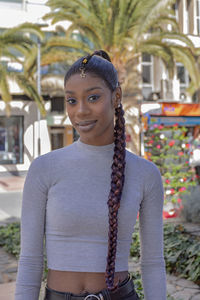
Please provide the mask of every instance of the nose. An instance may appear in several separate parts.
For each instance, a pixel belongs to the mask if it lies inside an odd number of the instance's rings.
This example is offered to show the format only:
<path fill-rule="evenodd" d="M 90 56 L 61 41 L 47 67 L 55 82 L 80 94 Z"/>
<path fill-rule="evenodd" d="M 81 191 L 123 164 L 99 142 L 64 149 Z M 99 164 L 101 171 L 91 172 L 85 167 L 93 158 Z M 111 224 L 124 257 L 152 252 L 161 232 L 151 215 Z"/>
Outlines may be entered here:
<path fill-rule="evenodd" d="M 90 113 L 90 109 L 88 105 L 85 101 L 80 101 L 77 108 L 77 115 L 86 115 Z"/>

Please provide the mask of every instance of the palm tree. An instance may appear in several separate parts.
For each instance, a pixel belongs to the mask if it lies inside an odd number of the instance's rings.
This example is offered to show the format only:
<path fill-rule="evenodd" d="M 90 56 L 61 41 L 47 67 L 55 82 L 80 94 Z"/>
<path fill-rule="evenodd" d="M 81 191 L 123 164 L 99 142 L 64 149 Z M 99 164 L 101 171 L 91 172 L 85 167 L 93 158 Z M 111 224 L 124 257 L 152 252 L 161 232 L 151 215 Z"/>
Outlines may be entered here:
<path fill-rule="evenodd" d="M 193 53 L 194 51 L 194 46 L 190 39 L 186 35 L 180 33 L 178 27 L 172 7 L 175 0 L 73 0 L 48 0 L 47 4 L 52 10 L 43 18 L 52 20 L 52 24 L 62 21 L 70 20 L 71 24 L 66 31 L 60 27 L 65 36 L 63 37 L 55 37 L 49 40 L 48 46 L 58 49 L 67 50 L 70 55 L 69 50 L 74 49 L 74 54 L 85 54 L 96 49 L 104 49 L 110 54 L 112 61 L 118 70 L 124 93 L 123 98 L 127 119 L 129 119 L 131 124 L 127 129 L 132 136 L 133 141 L 136 137 L 132 124 L 137 122 L 132 107 L 138 107 L 138 103 L 142 98 L 142 80 L 141 73 L 138 69 L 142 53 L 148 53 L 155 56 L 160 57 L 169 73 L 171 79 L 174 74 L 176 61 L 183 63 L 190 75 L 191 79 L 191 84 L 189 90 L 191 94 L 198 88 L 199 82 L 199 73 Z M 138 153 L 138 146 L 132 149 Z M 77 40 L 77 31 L 81 39 Z M 63 58 L 60 56 L 59 61 Z"/>
<path fill-rule="evenodd" d="M 12 62 L 16 62 L 21 65 L 22 70 L 23 68 L 24 60 L 24 56 L 27 52 L 30 54 L 35 43 L 29 36 L 31 34 L 39 38 L 43 38 L 43 34 L 40 30 L 37 25 L 32 24 L 28 23 L 23 24 L 18 26 L 10 29 L 5 30 L 0 36 L 0 58 L 1 62 L 0 67 L 0 91 L 2 99 L 6 104 L 6 115 L 9 116 L 10 114 L 10 101 L 12 100 L 12 96 L 10 90 L 9 82 L 13 81 L 17 83 L 20 88 L 22 89 L 25 94 L 36 102 L 42 114 L 45 115 L 44 103 L 43 102 L 42 97 L 38 94 L 35 82 L 35 80 L 26 76 L 25 72 L 20 72 L 10 71 L 7 69 L 7 65 L 3 62 L 7 61 Z"/>

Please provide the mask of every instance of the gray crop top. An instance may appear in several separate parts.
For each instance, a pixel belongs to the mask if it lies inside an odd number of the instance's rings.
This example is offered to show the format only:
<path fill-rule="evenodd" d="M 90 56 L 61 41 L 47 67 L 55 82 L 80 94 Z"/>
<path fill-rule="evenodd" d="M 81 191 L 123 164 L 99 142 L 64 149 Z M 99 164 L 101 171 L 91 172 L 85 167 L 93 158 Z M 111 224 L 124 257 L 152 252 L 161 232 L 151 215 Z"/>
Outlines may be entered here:
<path fill-rule="evenodd" d="M 108 234 L 108 210 L 107 203 L 110 187 L 111 169 L 114 145 L 98 146 L 86 145 L 79 140 L 71 145 L 45 154 L 35 159 L 29 169 L 24 186 L 23 195 L 21 225 L 21 248 L 16 285 L 15 300 L 38 300 L 43 268 L 43 242 L 45 237 L 47 264 L 49 269 L 65 271 L 90 272 L 105 272 L 106 266 Z M 154 164 L 126 150 L 126 158 L 125 181 L 118 217 L 118 238 L 116 262 L 116 271 L 123 271 L 128 270 L 128 259 L 132 235 L 139 211 L 141 250 L 141 269 L 145 300 L 166 300 L 165 262 L 163 256 L 163 230 L 162 226 L 163 190 L 162 182 L 159 170 Z"/>

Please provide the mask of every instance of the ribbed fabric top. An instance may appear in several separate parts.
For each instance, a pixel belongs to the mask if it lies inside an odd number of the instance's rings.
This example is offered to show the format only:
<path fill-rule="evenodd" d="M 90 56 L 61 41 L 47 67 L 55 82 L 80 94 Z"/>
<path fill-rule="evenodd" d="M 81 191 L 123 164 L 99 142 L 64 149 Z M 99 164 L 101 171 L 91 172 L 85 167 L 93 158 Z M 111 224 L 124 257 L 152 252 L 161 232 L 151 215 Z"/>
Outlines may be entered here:
<path fill-rule="evenodd" d="M 108 244 L 108 207 L 107 202 L 110 189 L 111 172 L 114 144 L 99 146 L 88 145 L 79 140 L 71 145 L 48 153 L 37 158 L 33 161 L 29 169 L 24 186 L 23 194 L 21 228 L 21 248 L 16 285 L 15 300 L 38 300 L 43 267 L 43 245 L 45 241 L 48 268 L 53 270 L 87 272 L 105 272 Z M 163 233 L 162 224 L 163 188 L 160 173 L 154 164 L 126 150 L 125 181 L 118 216 L 118 237 L 116 261 L 116 272 L 128 270 L 128 259 L 132 235 L 138 212 L 140 213 L 141 267 L 145 300 L 166 300 L 165 264 L 163 256 Z"/>

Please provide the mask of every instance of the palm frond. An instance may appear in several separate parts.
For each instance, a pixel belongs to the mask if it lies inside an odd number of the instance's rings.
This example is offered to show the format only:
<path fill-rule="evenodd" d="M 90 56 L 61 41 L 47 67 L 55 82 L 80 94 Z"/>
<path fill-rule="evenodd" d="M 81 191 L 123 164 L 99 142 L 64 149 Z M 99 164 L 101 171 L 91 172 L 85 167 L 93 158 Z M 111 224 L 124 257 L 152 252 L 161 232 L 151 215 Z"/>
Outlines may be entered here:
<path fill-rule="evenodd" d="M 12 99 L 10 92 L 10 91 L 7 79 L 7 72 L 5 68 L 1 64 L 0 66 L 0 90 L 1 96 L 3 100 L 3 101 L 7 103 L 11 101 Z"/>
<path fill-rule="evenodd" d="M 10 74 L 16 81 L 19 86 L 24 92 L 27 96 L 36 102 L 38 107 L 40 111 L 43 116 L 46 116 L 46 112 L 43 99 L 38 93 L 37 90 L 35 83 L 34 83 L 29 80 L 22 74 L 18 74 L 18 76 L 17 76 L 14 74 Z"/>

